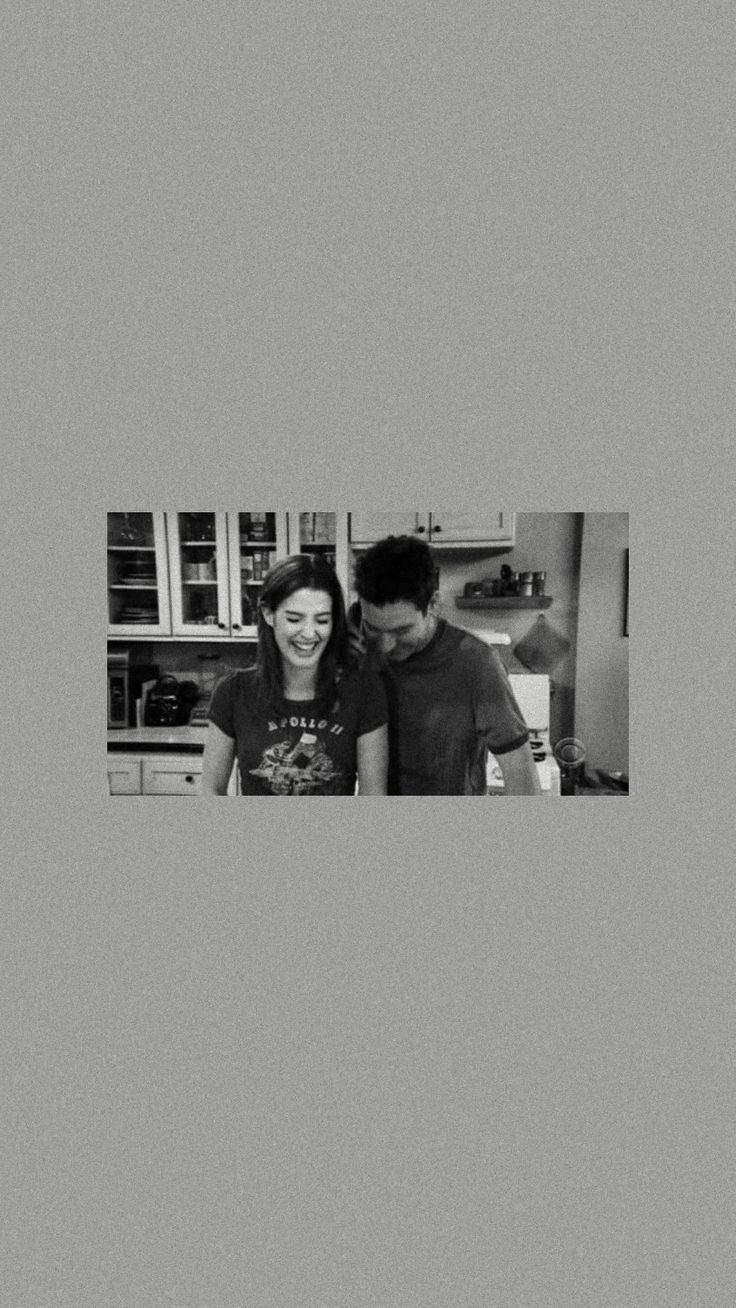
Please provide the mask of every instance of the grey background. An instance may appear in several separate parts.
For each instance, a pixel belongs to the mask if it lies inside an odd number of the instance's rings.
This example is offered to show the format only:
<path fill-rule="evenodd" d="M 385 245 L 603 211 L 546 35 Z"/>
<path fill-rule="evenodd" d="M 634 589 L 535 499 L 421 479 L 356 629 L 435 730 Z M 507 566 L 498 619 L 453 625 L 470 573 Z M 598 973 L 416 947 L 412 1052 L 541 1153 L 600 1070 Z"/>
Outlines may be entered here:
<path fill-rule="evenodd" d="M 3 43 L 8 206 L 6 464 L 3 490 L 8 704 L 2 825 L 10 855 L 3 882 L 4 1302 L 14 1305 L 371 1305 L 731 1305 L 735 1255 L 727 1198 L 733 1155 L 730 988 L 733 806 L 726 752 L 731 673 L 733 306 L 730 14 L 723 5 L 261 6 L 12 6 Z M 103 789 L 104 512 L 112 507 L 173 507 L 195 504 L 334 507 L 506 503 L 516 509 L 627 510 L 631 516 L 631 751 L 636 790 L 626 805 L 470 805 L 455 800 L 256 805 L 111 804 Z"/>

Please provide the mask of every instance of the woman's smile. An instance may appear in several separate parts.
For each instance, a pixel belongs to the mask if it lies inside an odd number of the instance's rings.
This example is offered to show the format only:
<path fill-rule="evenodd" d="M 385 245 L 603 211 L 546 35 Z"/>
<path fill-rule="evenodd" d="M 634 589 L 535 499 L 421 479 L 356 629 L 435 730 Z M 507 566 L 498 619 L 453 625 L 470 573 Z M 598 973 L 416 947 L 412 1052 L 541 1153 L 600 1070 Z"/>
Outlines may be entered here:
<path fill-rule="evenodd" d="M 276 645 L 282 657 L 287 674 L 290 665 L 294 672 L 312 676 L 316 675 L 316 668 L 329 642 L 333 626 L 332 602 L 329 593 L 301 588 L 288 597 L 277 610 L 266 614 L 266 619 L 272 627 Z"/>

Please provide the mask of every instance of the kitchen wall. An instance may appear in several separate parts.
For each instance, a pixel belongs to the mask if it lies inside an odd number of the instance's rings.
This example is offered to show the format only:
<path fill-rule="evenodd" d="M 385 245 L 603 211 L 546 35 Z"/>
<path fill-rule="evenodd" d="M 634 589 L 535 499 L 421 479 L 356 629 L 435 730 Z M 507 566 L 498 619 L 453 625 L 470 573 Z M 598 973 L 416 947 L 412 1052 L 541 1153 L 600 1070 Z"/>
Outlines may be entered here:
<path fill-rule="evenodd" d="M 629 772 L 629 704 L 628 639 L 624 634 L 625 551 L 628 547 L 628 513 L 585 513 L 583 527 L 580 581 L 580 612 L 578 628 L 578 662 L 575 713 L 575 735 L 585 744 L 587 752 L 586 767 L 599 767 L 607 771 Z"/>
<path fill-rule="evenodd" d="M 199 682 L 202 669 L 213 668 L 220 674 L 231 668 L 239 668 L 251 665 L 255 660 L 256 643 L 231 641 L 215 642 L 175 641 L 154 643 L 151 647 L 152 661 L 160 667 L 161 675 L 171 673 L 181 679 L 191 679 Z"/>
<path fill-rule="evenodd" d="M 454 599 L 462 594 L 465 583 L 499 575 L 501 566 L 506 562 L 515 571 L 546 571 L 546 594 L 553 596 L 553 603 L 544 613 L 545 622 L 569 642 L 569 650 L 550 673 L 552 691 L 550 734 L 553 742 L 573 734 L 574 716 L 580 551 L 583 515 L 574 513 L 540 512 L 516 513 L 516 546 L 510 553 L 483 557 L 442 554 L 440 558 L 440 613 L 448 620 L 467 629 L 482 632 L 490 630 L 503 631 L 511 637 L 511 645 L 495 647 L 509 673 L 530 671 L 515 657 L 514 647 L 539 619 L 534 610 L 458 610 Z"/>

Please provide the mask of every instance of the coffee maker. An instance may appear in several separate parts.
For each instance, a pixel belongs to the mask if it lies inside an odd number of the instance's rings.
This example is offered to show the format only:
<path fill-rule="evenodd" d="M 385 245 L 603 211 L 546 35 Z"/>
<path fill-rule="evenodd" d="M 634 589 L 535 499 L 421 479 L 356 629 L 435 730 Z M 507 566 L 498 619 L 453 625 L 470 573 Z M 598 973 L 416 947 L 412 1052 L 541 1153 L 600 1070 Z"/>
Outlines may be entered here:
<path fill-rule="evenodd" d="M 107 664 L 107 686 L 108 728 L 123 728 L 129 726 L 130 702 L 130 680 L 129 651 L 126 650 L 114 653 L 108 653 Z"/>

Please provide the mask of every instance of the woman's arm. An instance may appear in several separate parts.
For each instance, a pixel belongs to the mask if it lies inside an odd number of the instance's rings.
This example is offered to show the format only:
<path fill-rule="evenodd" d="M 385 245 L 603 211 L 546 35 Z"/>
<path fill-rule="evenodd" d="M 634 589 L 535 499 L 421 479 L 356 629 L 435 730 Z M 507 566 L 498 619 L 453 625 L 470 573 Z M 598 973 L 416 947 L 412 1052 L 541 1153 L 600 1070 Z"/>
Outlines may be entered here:
<path fill-rule="evenodd" d="M 388 755 L 388 727 L 384 725 L 357 738 L 357 766 L 359 795 L 387 795 Z"/>
<path fill-rule="evenodd" d="M 202 796 L 211 796 L 226 795 L 235 755 L 235 740 L 210 721 L 208 725 L 203 764 L 203 772 L 201 790 Z"/>

